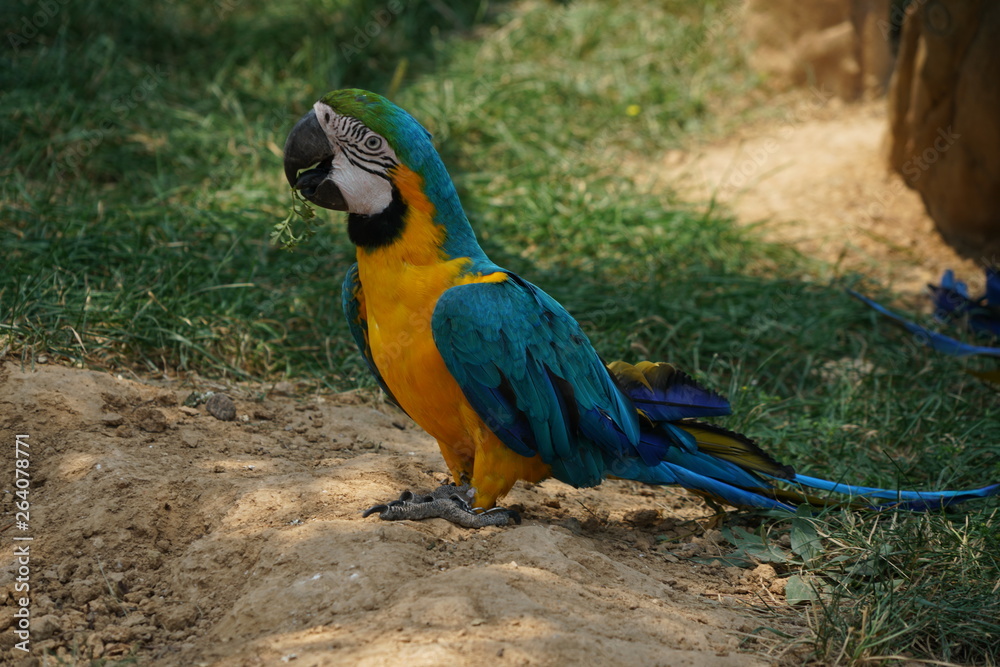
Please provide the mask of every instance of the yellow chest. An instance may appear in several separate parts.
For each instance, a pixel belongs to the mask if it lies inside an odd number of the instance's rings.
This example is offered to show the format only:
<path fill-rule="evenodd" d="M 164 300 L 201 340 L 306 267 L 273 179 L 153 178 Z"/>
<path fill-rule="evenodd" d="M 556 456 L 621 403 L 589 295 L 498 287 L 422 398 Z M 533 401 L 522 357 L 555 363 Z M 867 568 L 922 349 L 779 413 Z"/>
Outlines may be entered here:
<path fill-rule="evenodd" d="M 358 249 L 359 279 L 363 288 L 370 346 L 375 364 L 387 385 L 401 405 L 414 420 L 438 440 L 458 442 L 466 439 L 458 416 L 460 404 L 465 404 L 464 395 L 446 367 L 433 340 L 431 321 L 436 303 L 445 291 L 457 285 L 481 281 L 484 277 L 463 273 L 470 261 L 466 258 L 449 259 L 443 254 L 444 228 L 433 221 L 434 208 L 423 195 L 418 177 L 402 167 L 394 175 L 394 182 L 409 206 L 401 237 L 390 245 L 370 250 Z"/>
<path fill-rule="evenodd" d="M 434 342 L 431 325 L 434 306 L 441 294 L 454 283 L 448 272 L 437 266 L 425 267 L 406 266 L 393 273 L 359 262 L 359 277 L 365 293 L 369 341 L 374 361 L 382 377 L 404 409 L 422 426 L 438 439 L 455 435 L 443 433 L 439 417 L 443 411 L 454 411 L 454 402 L 463 395 L 447 370 Z"/>

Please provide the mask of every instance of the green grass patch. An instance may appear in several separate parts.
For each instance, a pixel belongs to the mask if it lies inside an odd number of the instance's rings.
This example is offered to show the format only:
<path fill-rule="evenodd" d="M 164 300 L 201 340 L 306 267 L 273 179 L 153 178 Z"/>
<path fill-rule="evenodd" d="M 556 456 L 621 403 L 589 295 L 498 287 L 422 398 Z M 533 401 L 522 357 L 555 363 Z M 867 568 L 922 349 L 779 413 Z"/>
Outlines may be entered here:
<path fill-rule="evenodd" d="M 808 633 L 785 643 L 785 650 L 800 648 L 799 656 L 813 664 L 885 664 L 930 661 L 966 665 L 994 665 L 1000 663 L 1000 599 L 997 595 L 1000 578 L 1000 516 L 997 509 L 974 509 L 959 516 L 936 513 L 888 513 L 873 515 L 835 509 L 815 516 L 801 508 L 796 518 L 762 522 L 753 532 L 739 526 L 721 529 L 724 537 L 734 549 L 721 561 L 735 567 L 749 567 L 768 562 L 786 582 L 785 594 L 788 603 L 804 613 Z M 765 626 L 758 631 L 764 637 L 775 629 Z"/>
<path fill-rule="evenodd" d="M 355 0 L 304 2 L 116 3 L 94 1 L 63 4 L 41 25 L 16 2 L 3 6 L 0 15 L 24 39 L 0 54 L 0 249 L 0 351 L 30 362 L 42 354 L 84 365 L 253 379 L 312 378 L 335 390 L 371 385 L 340 313 L 340 282 L 354 255 L 337 215 L 292 252 L 274 247 L 270 235 L 292 205 L 281 167 L 281 145 L 296 119 L 327 90 L 354 85 L 390 94 L 433 131 L 484 246 L 495 260 L 544 288 L 576 314 L 604 358 L 671 360 L 732 397 L 736 415 L 728 422 L 804 473 L 887 487 L 971 487 L 1000 479 L 1000 413 L 995 390 L 962 372 L 991 367 L 983 361 L 942 358 L 881 321 L 844 293 L 845 284 L 825 282 L 823 268 L 734 224 L 726 212 L 639 187 L 629 175 L 657 167 L 664 151 L 729 125 L 758 84 L 743 62 L 731 1 L 520 3 L 399 3 L 389 16 Z M 819 661 L 858 663 L 896 654 L 918 659 L 997 664 L 995 609 L 997 502 L 989 500 L 959 519 L 937 516 L 827 514 L 816 523 L 822 550 L 787 566 L 827 586 L 809 608 L 811 649 Z M 873 563 L 870 576 L 850 574 L 865 562 Z M 786 519 L 769 530 L 792 530 Z"/>

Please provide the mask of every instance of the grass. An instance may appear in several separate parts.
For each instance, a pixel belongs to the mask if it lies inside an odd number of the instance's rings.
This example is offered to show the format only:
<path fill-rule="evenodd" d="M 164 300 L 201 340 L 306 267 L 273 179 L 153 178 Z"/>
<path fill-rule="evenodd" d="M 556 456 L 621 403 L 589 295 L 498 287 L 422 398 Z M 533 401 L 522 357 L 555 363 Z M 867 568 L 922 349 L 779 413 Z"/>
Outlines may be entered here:
<path fill-rule="evenodd" d="M 336 391 L 370 383 L 339 312 L 340 280 L 353 255 L 338 218 L 291 253 L 272 247 L 268 235 L 292 205 L 281 171 L 280 146 L 295 120 L 325 91 L 351 84 L 390 94 L 431 128 L 486 249 L 495 260 L 545 288 L 580 319 L 602 356 L 670 360 L 732 397 L 736 415 L 726 424 L 749 433 L 801 472 L 883 486 L 965 487 L 1000 479 L 1000 411 L 994 390 L 961 372 L 984 364 L 939 357 L 881 322 L 826 279 L 824 268 L 737 227 L 725 212 L 637 186 L 626 174 L 656 167 L 658 156 L 692 137 L 719 133 L 735 122 L 759 83 L 744 65 L 728 1 L 524 3 L 401 3 L 389 19 L 363 2 L 284 3 L 226 0 L 207 5 L 178 1 L 149 8 L 134 1 L 92 2 L 63 4 L 30 38 L 17 4 L 0 8 L 5 24 L 20 26 L 22 40 L 0 55 L 0 150 L 5 156 L 0 184 L 0 351 L 29 363 L 44 355 L 69 363 L 170 375 L 180 372 L 247 379 L 311 378 Z M 991 500 L 957 515 L 860 515 L 830 512 L 817 521 L 823 549 L 785 565 L 824 593 L 805 607 L 811 631 L 799 639 L 818 663 L 883 663 L 893 656 L 973 664 L 1000 664 L 1000 637 L 996 630 L 996 502 Z M 788 519 L 761 524 L 763 533 L 790 530 Z M 376 22 L 368 45 L 358 34 Z"/>
<path fill-rule="evenodd" d="M 816 642 L 816 652 L 836 663 L 876 662 L 880 660 L 934 657 L 953 664 L 997 664 L 1000 660 L 1000 602 L 997 598 L 1000 566 L 1000 519 L 995 508 L 987 513 L 974 511 L 960 519 L 929 515 L 906 517 L 892 516 L 878 522 L 863 522 L 851 515 L 840 515 L 823 529 L 829 536 L 816 577 L 827 584 L 810 616 Z"/>

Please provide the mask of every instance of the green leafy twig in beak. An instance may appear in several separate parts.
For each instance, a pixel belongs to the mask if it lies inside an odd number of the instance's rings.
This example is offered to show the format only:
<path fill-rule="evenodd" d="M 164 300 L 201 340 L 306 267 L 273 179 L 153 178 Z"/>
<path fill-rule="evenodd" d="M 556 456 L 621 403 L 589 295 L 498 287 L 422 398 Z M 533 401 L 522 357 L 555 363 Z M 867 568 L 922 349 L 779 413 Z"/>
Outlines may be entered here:
<path fill-rule="evenodd" d="M 292 189 L 292 209 L 284 220 L 276 224 L 272 230 L 270 238 L 272 243 L 280 246 L 284 249 L 292 249 L 313 236 L 322 222 L 316 218 L 315 211 L 306 199 L 302 198 L 298 190 Z M 300 235 L 296 236 L 292 229 L 292 223 L 299 217 L 307 225 Z"/>

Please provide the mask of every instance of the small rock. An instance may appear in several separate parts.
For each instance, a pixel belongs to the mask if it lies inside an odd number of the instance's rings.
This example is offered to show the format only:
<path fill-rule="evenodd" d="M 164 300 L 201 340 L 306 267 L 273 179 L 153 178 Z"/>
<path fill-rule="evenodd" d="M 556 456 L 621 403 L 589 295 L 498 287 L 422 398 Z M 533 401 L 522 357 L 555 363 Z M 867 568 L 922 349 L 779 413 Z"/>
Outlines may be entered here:
<path fill-rule="evenodd" d="M 166 431 L 168 423 L 166 417 L 163 412 L 156 408 L 145 406 L 137 409 L 134 413 L 134 419 L 136 424 L 141 430 L 153 433 L 161 433 Z"/>
<path fill-rule="evenodd" d="M 770 564 L 764 563 L 759 565 L 753 570 L 745 574 L 746 580 L 753 583 L 758 582 L 767 588 L 777 577 L 776 569 Z"/>
<path fill-rule="evenodd" d="M 109 428 L 116 428 L 124 424 L 125 418 L 121 415 L 117 413 L 109 413 L 102 415 L 101 420 L 102 425 Z"/>
<path fill-rule="evenodd" d="M 275 416 L 273 411 L 261 406 L 262 407 L 255 407 L 253 411 L 253 418 L 257 420 L 266 421 L 270 421 L 274 420 Z"/>
<path fill-rule="evenodd" d="M 103 642 L 98 635 L 92 634 L 87 640 L 87 644 L 91 649 L 91 653 L 92 659 L 96 660 L 102 657 L 105 651 L 105 647 Z"/>
<path fill-rule="evenodd" d="M 8 606 L 0 607 L 0 631 L 5 631 L 13 625 L 14 619 L 14 609 Z"/>
<path fill-rule="evenodd" d="M 155 400 L 158 405 L 165 407 L 172 407 L 177 406 L 178 402 L 177 396 L 172 392 L 165 392 L 156 396 Z"/>
<path fill-rule="evenodd" d="M 183 603 L 182 604 L 172 605 L 157 611 L 156 616 L 157 622 L 168 631 L 176 631 L 190 628 L 196 621 L 199 615 L 198 608 L 191 604 Z"/>
<path fill-rule="evenodd" d="M 225 394 L 219 393 L 214 393 L 208 400 L 205 405 L 208 412 L 213 416 L 222 421 L 233 421 L 236 416 L 236 409 L 233 400 Z"/>
<path fill-rule="evenodd" d="M 128 438 L 133 437 L 134 431 L 129 425 L 124 424 L 116 428 L 115 433 L 116 436 L 122 438 Z"/>
<path fill-rule="evenodd" d="M 292 396 L 295 392 L 295 387 L 291 382 L 281 381 L 274 385 L 270 393 L 282 396 Z"/>
<path fill-rule="evenodd" d="M 115 644 L 123 644 L 130 641 L 134 636 L 133 628 L 116 625 L 108 625 L 101 631 L 100 636 L 101 640 L 105 643 L 105 655 L 109 654 L 113 651 L 112 646 Z"/>
<path fill-rule="evenodd" d="M 198 416 L 202 413 L 196 408 L 185 405 L 178 409 L 185 415 L 194 417 Z"/>
<path fill-rule="evenodd" d="M 31 629 L 32 639 L 39 641 L 51 638 L 60 631 L 60 626 L 59 619 L 55 616 L 50 614 L 39 617 L 31 623 Z"/>
<path fill-rule="evenodd" d="M 68 588 L 70 596 L 77 605 L 82 605 L 95 599 L 101 595 L 103 589 L 101 585 L 88 579 L 71 583 Z"/>

